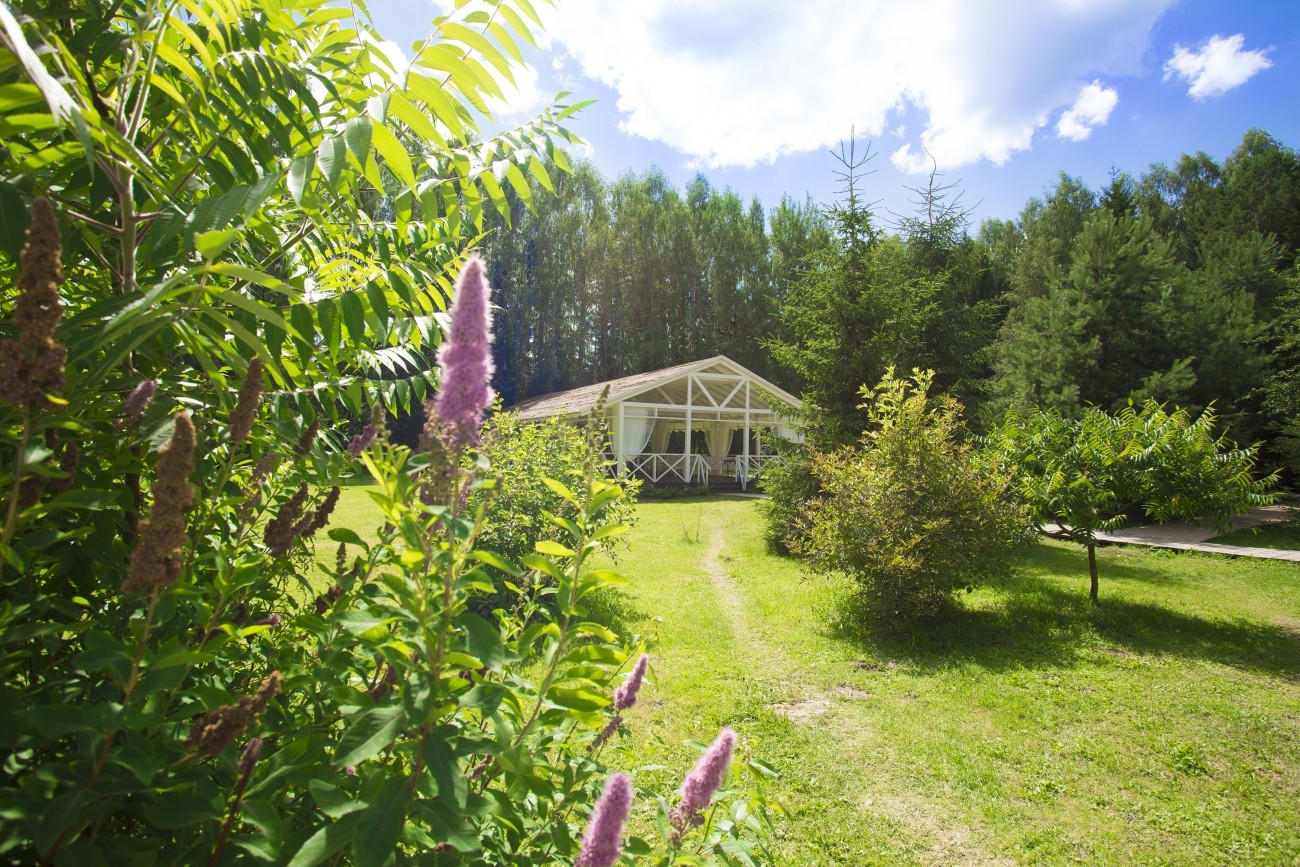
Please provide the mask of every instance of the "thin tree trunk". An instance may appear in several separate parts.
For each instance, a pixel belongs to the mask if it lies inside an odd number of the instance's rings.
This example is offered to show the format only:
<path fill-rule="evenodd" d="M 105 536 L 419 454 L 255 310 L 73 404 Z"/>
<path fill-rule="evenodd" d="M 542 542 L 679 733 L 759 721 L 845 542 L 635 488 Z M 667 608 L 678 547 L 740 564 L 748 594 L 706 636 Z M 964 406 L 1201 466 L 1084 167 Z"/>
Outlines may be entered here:
<path fill-rule="evenodd" d="M 1098 604 L 1098 574 L 1095 551 L 1095 541 L 1089 540 L 1087 547 L 1090 578 L 1090 592 L 1089 597 L 1092 604 Z"/>

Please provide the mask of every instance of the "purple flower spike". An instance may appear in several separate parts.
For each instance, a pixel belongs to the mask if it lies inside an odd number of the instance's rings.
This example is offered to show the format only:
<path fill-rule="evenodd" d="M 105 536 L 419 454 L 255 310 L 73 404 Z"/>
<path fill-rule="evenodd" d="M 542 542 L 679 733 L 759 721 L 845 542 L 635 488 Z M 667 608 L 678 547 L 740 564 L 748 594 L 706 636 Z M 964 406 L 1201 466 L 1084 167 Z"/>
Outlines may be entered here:
<path fill-rule="evenodd" d="M 615 773 L 609 778 L 593 813 L 582 841 L 581 852 L 573 867 L 611 867 L 621 855 L 623 826 L 629 814 L 632 798 L 632 787 L 629 778 L 624 773 Z"/>
<path fill-rule="evenodd" d="M 451 324 L 447 341 L 439 348 L 438 357 L 441 370 L 440 390 L 434 402 L 434 414 L 444 427 L 454 446 L 460 448 L 476 445 L 483 417 L 494 396 L 489 384 L 492 377 L 490 288 L 485 278 L 483 262 L 473 255 L 466 263 L 457 284 L 450 314 Z"/>
<path fill-rule="evenodd" d="M 708 806 L 721 783 L 731 759 L 736 740 L 736 733 L 730 728 L 724 728 L 718 737 L 699 760 L 694 768 L 686 777 L 681 788 L 682 798 L 679 804 L 673 811 L 670 819 L 674 829 L 673 836 L 674 845 L 680 842 L 681 836 L 687 828 L 702 824 L 704 811 Z"/>
<path fill-rule="evenodd" d="M 352 457 L 357 457 L 369 446 L 376 434 L 376 429 L 374 424 L 367 424 L 360 434 L 354 437 L 350 443 L 348 450 Z"/>
<path fill-rule="evenodd" d="M 642 654 L 627 680 L 615 691 L 613 705 L 616 710 L 624 710 L 634 706 L 648 666 L 648 655 Z"/>
<path fill-rule="evenodd" d="M 278 626 L 282 620 L 279 614 L 273 614 L 256 622 L 257 625 Z"/>
<path fill-rule="evenodd" d="M 156 381 L 152 379 L 146 379 L 137 384 L 124 403 L 122 410 L 122 415 L 128 422 L 132 422 L 140 418 L 156 393 L 157 385 Z"/>

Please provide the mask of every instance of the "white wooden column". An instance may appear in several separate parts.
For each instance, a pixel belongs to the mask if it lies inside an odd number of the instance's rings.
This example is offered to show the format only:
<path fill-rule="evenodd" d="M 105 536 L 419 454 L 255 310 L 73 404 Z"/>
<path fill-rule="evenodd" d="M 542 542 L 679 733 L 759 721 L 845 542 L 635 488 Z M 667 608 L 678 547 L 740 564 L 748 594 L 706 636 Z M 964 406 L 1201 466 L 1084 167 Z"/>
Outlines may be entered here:
<path fill-rule="evenodd" d="M 750 383 L 746 379 L 745 386 L 745 401 L 743 443 L 743 465 L 744 469 L 742 489 L 747 489 L 750 472 L 749 462 L 750 450 L 749 442 L 750 432 Z"/>
<path fill-rule="evenodd" d="M 686 484 L 690 484 L 692 480 L 692 451 L 691 447 L 693 390 L 694 377 L 688 374 L 688 383 L 685 422 L 684 451 L 685 476 Z"/>
<path fill-rule="evenodd" d="M 623 477 L 626 471 L 623 452 L 623 435 L 625 419 L 625 405 L 620 402 L 618 406 L 618 423 L 615 441 L 615 451 L 617 475 Z"/>

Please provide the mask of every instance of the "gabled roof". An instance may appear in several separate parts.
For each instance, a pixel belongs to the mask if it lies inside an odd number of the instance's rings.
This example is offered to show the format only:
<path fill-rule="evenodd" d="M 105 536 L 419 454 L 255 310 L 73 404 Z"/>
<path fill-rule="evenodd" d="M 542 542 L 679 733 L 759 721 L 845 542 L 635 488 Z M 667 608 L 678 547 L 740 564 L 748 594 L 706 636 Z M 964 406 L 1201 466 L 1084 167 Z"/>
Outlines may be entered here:
<path fill-rule="evenodd" d="M 728 368 L 735 374 L 746 377 L 767 391 L 798 408 L 802 401 L 725 356 L 721 355 L 706 359 L 624 377 L 564 391 L 530 398 L 508 408 L 519 413 L 522 419 L 539 419 L 559 415 L 571 415 L 585 413 L 593 407 L 604 389 L 609 388 L 608 404 L 616 404 L 691 374 L 717 366 Z"/>

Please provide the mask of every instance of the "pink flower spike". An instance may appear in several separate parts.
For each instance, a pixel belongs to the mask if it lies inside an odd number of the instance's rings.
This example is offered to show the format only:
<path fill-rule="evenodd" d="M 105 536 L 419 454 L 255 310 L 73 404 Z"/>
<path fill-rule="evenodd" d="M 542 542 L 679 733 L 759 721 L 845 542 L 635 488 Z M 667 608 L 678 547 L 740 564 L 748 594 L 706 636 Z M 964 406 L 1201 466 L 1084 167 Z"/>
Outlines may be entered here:
<path fill-rule="evenodd" d="M 450 314 L 451 324 L 447 339 L 437 352 L 441 372 L 440 389 L 434 402 L 434 414 L 458 448 L 477 445 L 483 416 L 494 396 L 489 384 L 494 370 L 491 354 L 491 330 L 490 287 L 486 281 L 482 260 L 473 255 L 466 263 L 458 281 Z"/>
<path fill-rule="evenodd" d="M 629 814 L 633 794 L 630 780 L 624 773 L 615 773 L 608 780 L 589 822 L 587 830 L 583 837 L 580 854 L 573 867 L 611 867 L 618 859 L 622 850 L 622 831 Z"/>
<path fill-rule="evenodd" d="M 613 705 L 616 710 L 624 710 L 634 706 L 648 666 L 648 655 L 642 654 L 627 680 L 615 691 Z"/>
<path fill-rule="evenodd" d="M 686 777 L 681 788 L 682 798 L 679 804 L 673 811 L 670 819 L 674 829 L 674 844 L 678 843 L 686 828 L 702 824 L 704 811 L 709 805 L 721 783 L 731 759 L 736 740 L 736 733 L 729 727 L 723 729 L 719 736 L 701 757 L 694 768 Z"/>
<path fill-rule="evenodd" d="M 349 454 L 353 457 L 359 457 L 361 453 L 367 449 L 373 440 L 377 432 L 374 424 L 367 424 L 362 431 L 351 440 L 348 448 Z"/>
<path fill-rule="evenodd" d="M 146 379 L 137 384 L 123 404 L 122 415 L 128 422 L 136 421 L 141 417 L 156 393 L 157 383 L 154 379 Z"/>

